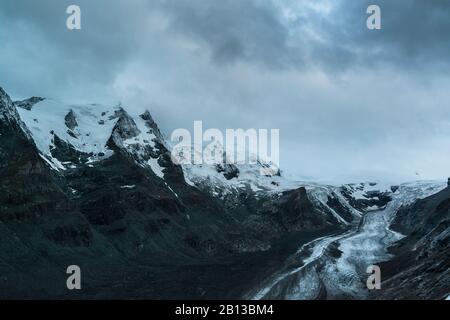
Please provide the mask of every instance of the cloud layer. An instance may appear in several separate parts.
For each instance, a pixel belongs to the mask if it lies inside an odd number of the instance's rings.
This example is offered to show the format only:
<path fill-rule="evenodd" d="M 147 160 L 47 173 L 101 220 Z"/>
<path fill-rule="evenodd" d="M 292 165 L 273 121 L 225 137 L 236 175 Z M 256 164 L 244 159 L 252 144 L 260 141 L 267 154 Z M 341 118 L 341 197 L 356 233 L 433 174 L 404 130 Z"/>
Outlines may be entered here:
<path fill-rule="evenodd" d="M 193 120 L 203 120 L 206 127 L 229 128 L 281 128 L 281 166 L 293 174 L 325 180 L 343 181 L 365 179 L 405 180 L 419 178 L 443 178 L 449 174 L 447 167 L 450 160 L 450 99 L 448 74 L 450 65 L 450 1 L 402 0 L 395 1 L 309 0 L 179 1 L 112 0 L 40 1 L 0 1 L 0 84 L 17 99 L 38 95 L 80 102 L 122 100 L 137 112 L 149 107 L 167 133 L 178 127 L 191 128 Z M 66 7 L 76 2 L 82 9 L 82 31 L 66 30 Z M 382 30 L 370 31 L 366 26 L 368 4 L 378 4 L 382 11 Z"/>

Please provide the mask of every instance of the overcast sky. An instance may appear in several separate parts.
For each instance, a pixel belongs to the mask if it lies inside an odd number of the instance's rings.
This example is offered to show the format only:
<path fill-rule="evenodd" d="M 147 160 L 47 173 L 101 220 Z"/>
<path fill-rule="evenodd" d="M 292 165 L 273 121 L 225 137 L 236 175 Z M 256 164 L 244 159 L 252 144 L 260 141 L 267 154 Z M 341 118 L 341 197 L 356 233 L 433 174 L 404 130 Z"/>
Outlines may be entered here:
<path fill-rule="evenodd" d="M 73 102 L 122 102 L 135 111 L 149 109 L 167 136 L 176 128 L 192 129 L 194 120 L 202 120 L 206 128 L 279 128 L 281 139 L 280 164 L 286 173 L 325 181 L 348 182 L 366 180 L 403 181 L 417 179 L 441 179 L 450 175 L 450 1 L 442 0 L 201 0 L 70 0 L 1 0 L 0 5 L 0 84 L 15 100 L 35 95 Z M 80 5 L 82 13 L 82 30 L 70 31 L 66 28 L 66 7 L 71 4 Z M 382 30 L 366 29 L 366 10 L 370 3 L 380 5 L 382 14 Z"/>

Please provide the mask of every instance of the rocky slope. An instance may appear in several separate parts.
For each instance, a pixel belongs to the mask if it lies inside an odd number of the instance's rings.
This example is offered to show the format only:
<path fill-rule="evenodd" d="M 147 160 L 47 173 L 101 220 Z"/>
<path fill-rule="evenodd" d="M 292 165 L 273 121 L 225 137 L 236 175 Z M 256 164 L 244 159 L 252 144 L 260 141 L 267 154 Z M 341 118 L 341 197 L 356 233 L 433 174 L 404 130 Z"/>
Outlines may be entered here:
<path fill-rule="evenodd" d="M 390 248 L 390 251 L 395 257 L 382 265 L 386 279 L 383 283 L 383 290 L 373 296 L 377 298 L 384 299 L 395 299 L 399 297 L 411 299 L 444 299 L 449 295 L 450 289 L 450 186 L 443 190 L 424 199 L 419 200 L 400 209 L 393 221 L 392 228 L 406 236 Z"/>

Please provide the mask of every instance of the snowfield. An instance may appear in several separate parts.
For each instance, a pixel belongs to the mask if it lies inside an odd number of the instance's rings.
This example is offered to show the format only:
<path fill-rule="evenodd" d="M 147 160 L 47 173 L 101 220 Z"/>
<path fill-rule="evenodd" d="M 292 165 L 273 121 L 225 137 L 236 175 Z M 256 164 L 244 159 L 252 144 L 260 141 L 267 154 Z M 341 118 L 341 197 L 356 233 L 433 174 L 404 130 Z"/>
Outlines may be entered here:
<path fill-rule="evenodd" d="M 78 150 L 87 154 L 92 153 L 92 161 L 112 155 L 112 151 L 106 147 L 106 143 L 110 136 L 117 119 L 109 119 L 114 113 L 114 108 L 109 108 L 95 104 L 89 105 L 69 105 L 50 99 L 46 99 L 36 104 L 35 104 L 31 110 L 17 108 L 21 118 L 28 128 L 36 145 L 40 151 L 56 168 L 61 169 L 65 168 L 60 162 L 51 155 L 51 150 L 54 146 L 53 139 L 55 133 L 61 139 L 68 142 Z M 64 125 L 66 115 L 72 110 L 75 115 L 77 124 L 71 135 L 68 127 Z"/>

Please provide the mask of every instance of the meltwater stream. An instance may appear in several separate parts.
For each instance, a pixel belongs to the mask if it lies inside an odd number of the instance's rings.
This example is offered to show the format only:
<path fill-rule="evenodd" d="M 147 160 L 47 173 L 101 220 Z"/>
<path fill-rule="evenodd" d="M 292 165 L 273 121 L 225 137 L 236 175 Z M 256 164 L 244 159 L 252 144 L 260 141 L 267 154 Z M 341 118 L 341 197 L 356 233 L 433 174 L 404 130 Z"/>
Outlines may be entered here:
<path fill-rule="evenodd" d="M 384 210 L 366 212 L 361 221 L 350 230 L 344 233 L 320 238 L 303 245 L 294 256 L 287 261 L 285 267 L 248 294 L 246 298 L 255 299 L 322 299 L 351 298 L 363 299 L 367 297 L 368 291 L 366 284 L 368 274 L 366 273 L 367 267 L 389 259 L 387 248 L 403 236 L 389 229 L 390 223 L 400 206 L 405 205 L 438 192 L 447 186 L 443 183 L 429 182 L 416 182 L 401 185 L 398 191 L 393 195 L 393 199 Z"/>

